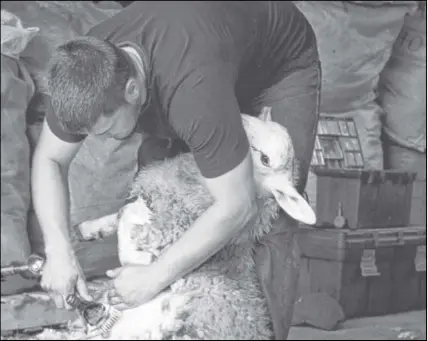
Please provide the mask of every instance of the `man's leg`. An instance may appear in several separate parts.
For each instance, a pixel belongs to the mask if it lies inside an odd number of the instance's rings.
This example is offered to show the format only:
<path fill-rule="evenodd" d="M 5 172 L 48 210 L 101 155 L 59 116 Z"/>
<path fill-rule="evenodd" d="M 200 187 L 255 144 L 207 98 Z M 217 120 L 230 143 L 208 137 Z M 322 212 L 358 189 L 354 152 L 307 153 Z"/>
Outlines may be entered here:
<path fill-rule="evenodd" d="M 265 106 L 272 107 L 272 119 L 287 128 L 294 144 L 295 156 L 299 163 L 299 180 L 297 188 L 301 194 L 305 188 L 314 145 L 319 112 L 319 102 L 321 78 L 321 71 L 319 61 L 306 68 L 297 70 L 291 73 L 279 83 L 264 91 L 255 101 L 252 109 L 258 112 Z M 300 253 L 297 243 L 297 229 L 298 223 L 284 213 L 274 222 L 273 231 L 260 242 L 256 249 L 255 256 L 257 270 L 262 288 L 267 298 L 275 332 L 276 339 L 282 340 L 287 338 L 293 315 L 293 308 L 297 292 L 299 269 Z"/>

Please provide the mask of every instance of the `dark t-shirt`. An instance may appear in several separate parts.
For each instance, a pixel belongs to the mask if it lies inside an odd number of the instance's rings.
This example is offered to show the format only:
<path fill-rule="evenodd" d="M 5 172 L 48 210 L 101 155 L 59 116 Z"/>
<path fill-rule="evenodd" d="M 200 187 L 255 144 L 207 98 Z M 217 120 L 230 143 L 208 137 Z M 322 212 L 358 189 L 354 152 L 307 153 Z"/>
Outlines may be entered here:
<path fill-rule="evenodd" d="M 88 35 L 108 40 L 120 46 L 130 45 L 136 47 L 139 53 L 145 53 L 150 66 L 151 104 L 142 112 L 140 120 L 142 130 L 150 134 L 181 139 L 189 146 L 203 175 L 209 178 L 220 176 L 236 167 L 244 158 L 249 149 L 247 138 L 241 120 L 240 113 L 262 90 L 274 84 L 289 72 L 291 65 L 305 66 L 312 62 L 306 52 L 316 43 L 312 28 L 298 9 L 290 2 L 260 1 L 217 2 L 183 1 L 143 1 L 133 3 L 116 15 L 92 28 Z M 52 131 L 61 139 L 71 142 L 81 140 L 84 136 L 67 134 L 61 131 L 53 113 L 48 110 L 47 119 Z"/>

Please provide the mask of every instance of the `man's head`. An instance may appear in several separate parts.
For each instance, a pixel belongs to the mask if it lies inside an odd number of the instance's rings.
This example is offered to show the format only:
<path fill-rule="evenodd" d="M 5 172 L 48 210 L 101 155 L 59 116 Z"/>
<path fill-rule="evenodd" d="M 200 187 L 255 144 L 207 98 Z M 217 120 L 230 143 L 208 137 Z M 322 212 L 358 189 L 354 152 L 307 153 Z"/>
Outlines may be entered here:
<path fill-rule="evenodd" d="M 100 40 L 92 37 L 82 37 L 60 46 L 55 50 L 51 60 L 48 76 L 52 106 L 60 124 L 66 132 L 100 135 L 105 134 L 118 139 L 126 138 L 132 133 L 136 125 L 141 106 L 146 99 L 145 75 L 141 74 L 130 56 L 125 52 L 107 41 Z"/>

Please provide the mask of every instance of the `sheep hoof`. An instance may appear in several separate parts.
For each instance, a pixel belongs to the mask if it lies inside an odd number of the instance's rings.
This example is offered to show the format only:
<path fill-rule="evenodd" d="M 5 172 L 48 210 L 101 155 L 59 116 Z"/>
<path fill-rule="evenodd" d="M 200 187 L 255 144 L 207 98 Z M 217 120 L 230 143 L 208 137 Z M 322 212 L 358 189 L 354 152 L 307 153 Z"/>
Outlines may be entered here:
<path fill-rule="evenodd" d="M 75 227 L 77 231 L 79 231 L 82 240 L 92 240 L 101 239 L 111 235 L 115 233 L 117 228 L 116 219 L 116 214 L 112 215 L 108 215 L 97 219 L 89 220 L 83 222 L 79 224 Z"/>

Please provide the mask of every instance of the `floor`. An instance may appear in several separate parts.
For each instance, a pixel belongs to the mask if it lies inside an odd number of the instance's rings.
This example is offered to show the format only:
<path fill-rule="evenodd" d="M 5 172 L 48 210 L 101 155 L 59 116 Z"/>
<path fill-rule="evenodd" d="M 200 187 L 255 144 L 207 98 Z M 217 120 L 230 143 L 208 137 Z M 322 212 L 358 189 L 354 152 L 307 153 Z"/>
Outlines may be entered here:
<path fill-rule="evenodd" d="M 427 310 L 377 317 L 355 319 L 344 322 L 340 329 L 335 331 L 323 331 L 308 327 L 292 327 L 289 336 L 289 340 L 427 340 Z"/>
<path fill-rule="evenodd" d="M 346 321 L 339 330 L 333 331 L 323 331 L 307 327 L 292 327 L 289 335 L 288 340 L 427 340 L 427 310 L 399 314 L 380 317 L 363 318 Z M 11 337 L 2 337 L 1 340 L 29 340 L 28 336 L 16 335 Z"/>

